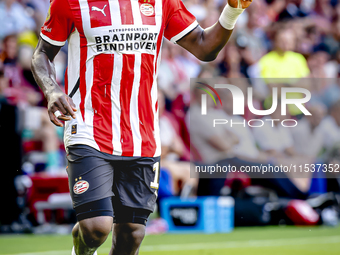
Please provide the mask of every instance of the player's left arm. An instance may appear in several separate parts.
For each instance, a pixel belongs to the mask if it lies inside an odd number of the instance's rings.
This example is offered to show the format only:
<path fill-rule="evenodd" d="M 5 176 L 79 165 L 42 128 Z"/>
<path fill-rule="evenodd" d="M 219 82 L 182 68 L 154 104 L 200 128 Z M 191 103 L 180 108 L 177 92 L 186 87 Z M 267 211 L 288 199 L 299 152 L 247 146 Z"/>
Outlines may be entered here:
<path fill-rule="evenodd" d="M 228 5 L 224 9 L 218 21 L 212 26 L 208 28 L 204 29 L 198 25 L 195 29 L 176 42 L 181 46 L 190 52 L 199 59 L 203 61 L 211 61 L 215 59 L 218 54 L 228 41 L 231 35 L 237 19 L 240 14 L 251 4 L 252 0 L 228 0 Z"/>

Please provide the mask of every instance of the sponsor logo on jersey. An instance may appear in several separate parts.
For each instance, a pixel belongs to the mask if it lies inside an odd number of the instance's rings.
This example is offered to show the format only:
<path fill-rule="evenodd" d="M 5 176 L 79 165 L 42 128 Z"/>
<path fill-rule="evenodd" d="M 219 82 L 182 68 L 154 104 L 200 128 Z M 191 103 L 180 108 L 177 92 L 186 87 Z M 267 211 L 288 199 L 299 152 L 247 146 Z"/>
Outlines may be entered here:
<path fill-rule="evenodd" d="M 145 3 L 140 5 L 140 9 L 141 13 L 145 15 L 146 16 L 150 16 L 154 14 L 154 8 L 151 4 Z"/>
<path fill-rule="evenodd" d="M 45 26 L 44 25 L 43 30 L 47 32 L 51 32 L 52 28 L 47 28 L 49 27 Z"/>
<path fill-rule="evenodd" d="M 116 33 L 109 31 L 114 34 L 108 34 L 100 36 L 94 36 L 96 50 L 99 54 L 101 52 L 114 51 L 130 51 L 145 50 L 156 51 L 157 43 L 157 38 L 158 33 L 152 33 L 143 28 L 128 28 L 124 29 L 119 29 Z M 127 31 L 127 33 L 123 32 Z"/>
<path fill-rule="evenodd" d="M 86 181 L 83 180 L 76 182 L 73 188 L 73 192 L 76 194 L 81 194 L 87 191 L 89 187 L 89 183 Z"/>
<path fill-rule="evenodd" d="M 106 5 L 101 9 L 95 6 L 92 6 L 91 10 L 93 11 L 97 11 L 100 12 L 106 17 L 105 11 L 104 11 L 107 5 Z"/>

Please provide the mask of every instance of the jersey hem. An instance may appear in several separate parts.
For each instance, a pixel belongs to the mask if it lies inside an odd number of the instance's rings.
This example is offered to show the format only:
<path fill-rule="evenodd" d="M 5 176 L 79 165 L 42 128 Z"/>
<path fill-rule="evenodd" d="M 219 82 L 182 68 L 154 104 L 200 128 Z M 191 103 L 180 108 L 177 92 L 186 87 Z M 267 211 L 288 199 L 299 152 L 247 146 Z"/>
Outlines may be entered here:
<path fill-rule="evenodd" d="M 198 23 L 196 19 L 194 22 L 182 31 L 176 35 L 171 38 L 170 41 L 174 43 L 177 43 L 177 41 L 184 37 L 186 35 L 198 26 Z"/>
<path fill-rule="evenodd" d="M 96 146 L 92 143 L 90 142 L 81 141 L 83 142 L 77 141 L 69 142 L 71 141 L 65 142 L 64 140 L 65 148 L 65 149 L 68 154 L 68 148 L 66 147 L 73 145 L 86 145 L 95 149 L 100 152 L 104 153 L 106 152 L 103 152 Z M 115 153 L 115 152 L 112 154 L 110 154 L 106 153 L 109 155 L 120 156 L 126 158 L 139 158 L 143 157 L 150 158 L 156 158 L 161 156 L 160 153 L 158 153 L 152 156 L 143 156 L 139 155 L 127 156 L 122 156 L 122 152 L 119 152 Z"/>
<path fill-rule="evenodd" d="M 47 42 L 55 46 L 64 46 L 66 41 L 62 42 L 60 41 L 56 41 L 51 39 L 42 33 L 40 33 L 40 37 Z"/>

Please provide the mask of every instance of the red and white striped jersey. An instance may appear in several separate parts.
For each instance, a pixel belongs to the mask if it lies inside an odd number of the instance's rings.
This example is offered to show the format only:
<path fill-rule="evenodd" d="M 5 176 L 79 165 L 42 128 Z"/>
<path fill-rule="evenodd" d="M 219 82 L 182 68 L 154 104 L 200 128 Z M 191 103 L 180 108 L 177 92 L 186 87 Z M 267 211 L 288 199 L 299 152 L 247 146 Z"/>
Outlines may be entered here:
<path fill-rule="evenodd" d="M 80 86 L 73 98 L 77 108 L 76 119 L 66 122 L 65 127 L 64 141 L 66 147 L 73 144 L 86 144 L 103 152 L 115 155 L 151 157 L 160 155 L 160 143 L 158 119 L 157 86 L 156 78 L 159 64 L 163 35 L 174 43 L 191 31 L 198 25 L 194 16 L 188 12 L 181 0 L 52 0 L 47 20 L 40 31 L 42 39 L 56 46 L 63 46 L 68 39 L 68 68 L 65 76 L 66 92 L 70 93 L 80 76 Z"/>

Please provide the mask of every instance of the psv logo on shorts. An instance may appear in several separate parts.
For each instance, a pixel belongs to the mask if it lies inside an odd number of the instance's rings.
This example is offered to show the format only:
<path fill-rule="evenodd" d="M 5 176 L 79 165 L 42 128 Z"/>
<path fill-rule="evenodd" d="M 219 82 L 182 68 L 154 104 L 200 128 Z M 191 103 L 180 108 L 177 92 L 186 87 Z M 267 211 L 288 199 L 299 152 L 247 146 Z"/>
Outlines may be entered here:
<path fill-rule="evenodd" d="M 83 180 L 81 181 L 76 182 L 73 188 L 73 192 L 76 194 L 81 194 L 87 191 L 89 187 L 89 183 L 86 181 Z"/>

